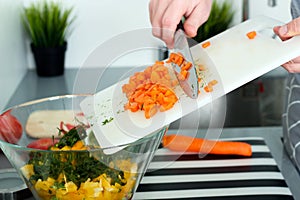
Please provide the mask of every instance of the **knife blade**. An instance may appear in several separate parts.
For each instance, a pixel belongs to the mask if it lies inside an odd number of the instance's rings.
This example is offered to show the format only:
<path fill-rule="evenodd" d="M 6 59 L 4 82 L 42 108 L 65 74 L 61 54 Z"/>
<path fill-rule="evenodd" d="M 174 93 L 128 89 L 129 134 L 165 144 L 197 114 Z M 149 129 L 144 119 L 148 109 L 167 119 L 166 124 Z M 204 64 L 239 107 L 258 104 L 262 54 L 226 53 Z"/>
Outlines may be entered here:
<path fill-rule="evenodd" d="M 177 27 L 174 38 L 174 51 L 182 54 L 187 62 L 193 63 L 192 64 L 192 66 L 189 71 L 189 76 L 184 80 L 182 80 L 178 79 L 179 83 L 185 94 L 189 96 L 190 98 L 195 99 L 198 97 L 198 79 L 196 70 L 193 58 L 190 49 L 189 43 L 186 35 L 185 34 L 182 21 L 181 20 Z M 180 66 L 173 64 L 173 68 L 176 74 L 180 72 Z"/>

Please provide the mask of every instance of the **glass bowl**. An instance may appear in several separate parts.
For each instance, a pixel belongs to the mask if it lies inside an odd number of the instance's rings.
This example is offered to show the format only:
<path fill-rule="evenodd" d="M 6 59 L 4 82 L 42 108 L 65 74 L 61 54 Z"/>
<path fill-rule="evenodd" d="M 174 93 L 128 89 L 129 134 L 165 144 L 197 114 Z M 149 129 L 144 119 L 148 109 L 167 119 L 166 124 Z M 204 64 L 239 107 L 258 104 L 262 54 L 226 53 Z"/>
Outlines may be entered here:
<path fill-rule="evenodd" d="M 5 155 L 24 181 L 36 199 L 70 199 L 74 200 L 79 199 L 131 199 L 139 184 L 153 156 L 161 141 L 162 136 L 166 133 L 167 126 L 135 142 L 121 146 L 111 147 L 110 150 L 116 147 L 116 152 L 112 154 L 105 154 L 105 149 L 99 147 L 92 132 L 86 124 L 84 117 L 80 112 L 79 103 L 88 95 L 66 95 L 36 100 L 13 107 L 2 114 L 0 121 L 0 146 Z M 72 144 L 66 143 L 55 143 L 65 137 L 70 130 L 76 130 L 76 135 L 80 136 L 80 140 Z M 67 122 L 67 117 L 71 112 L 73 117 L 73 122 Z M 52 147 L 49 148 L 49 140 Z"/>

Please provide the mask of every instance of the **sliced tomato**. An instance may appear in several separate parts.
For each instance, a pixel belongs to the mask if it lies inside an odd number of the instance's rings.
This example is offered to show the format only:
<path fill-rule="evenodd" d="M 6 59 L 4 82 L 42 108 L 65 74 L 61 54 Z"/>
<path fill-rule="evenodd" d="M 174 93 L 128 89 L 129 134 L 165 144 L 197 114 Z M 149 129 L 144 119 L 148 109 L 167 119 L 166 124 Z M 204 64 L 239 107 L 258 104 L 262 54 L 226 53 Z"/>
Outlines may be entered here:
<path fill-rule="evenodd" d="M 15 116 L 11 115 L 11 110 L 9 110 L 4 113 L 0 115 L 0 139 L 10 143 L 15 144 L 18 142 L 22 135 L 22 126 L 18 119 Z"/>
<path fill-rule="evenodd" d="M 34 141 L 27 145 L 28 148 L 32 148 L 36 149 L 47 150 L 52 146 L 53 146 L 59 141 L 58 139 L 48 138 L 41 138 L 39 139 L 38 139 Z"/>
<path fill-rule="evenodd" d="M 62 121 L 61 120 L 59 128 L 62 133 L 65 134 L 66 133 L 75 127 L 77 126 L 74 125 L 69 123 L 65 123 Z"/>

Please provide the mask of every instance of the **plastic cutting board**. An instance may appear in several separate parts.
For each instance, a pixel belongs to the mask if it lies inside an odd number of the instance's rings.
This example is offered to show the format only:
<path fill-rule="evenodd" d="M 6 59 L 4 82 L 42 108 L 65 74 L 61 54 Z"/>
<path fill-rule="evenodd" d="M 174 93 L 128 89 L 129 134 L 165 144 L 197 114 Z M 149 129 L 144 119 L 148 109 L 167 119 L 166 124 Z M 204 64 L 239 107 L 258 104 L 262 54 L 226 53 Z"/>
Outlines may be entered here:
<path fill-rule="evenodd" d="M 128 82 L 128 78 L 122 81 L 105 89 L 81 102 L 81 108 L 88 120 L 92 125 L 96 138 L 102 147 L 108 147 L 128 144 L 137 140 L 163 127 L 209 103 L 215 99 L 276 68 L 282 64 L 300 55 L 300 37 L 295 37 L 285 42 L 272 38 L 273 34 L 272 27 L 283 24 L 276 20 L 261 15 L 260 17 L 251 19 L 233 27 L 218 35 L 209 39 L 211 45 L 203 50 L 201 43 L 191 48 L 192 55 L 196 64 L 202 65 L 207 69 L 202 76 L 204 84 L 215 79 L 219 83 L 214 87 L 214 91 L 210 93 L 202 92 L 196 100 L 191 99 L 182 93 L 179 88 L 176 92 L 179 97 L 179 100 L 172 109 L 165 112 L 159 112 L 150 119 L 145 119 L 143 111 L 139 111 L 135 113 L 128 111 L 124 111 L 123 107 L 127 100 L 121 89 L 122 85 Z M 251 31 L 256 31 L 257 35 L 254 39 L 250 39 L 245 35 Z M 105 120 L 110 122 L 103 125 Z"/>

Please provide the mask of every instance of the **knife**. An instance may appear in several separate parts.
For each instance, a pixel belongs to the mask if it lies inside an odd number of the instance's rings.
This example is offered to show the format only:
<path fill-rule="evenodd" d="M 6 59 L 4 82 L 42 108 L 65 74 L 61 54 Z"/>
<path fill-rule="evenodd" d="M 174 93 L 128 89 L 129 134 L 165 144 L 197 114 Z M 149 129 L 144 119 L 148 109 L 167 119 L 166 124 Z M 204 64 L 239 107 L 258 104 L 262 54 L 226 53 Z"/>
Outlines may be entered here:
<path fill-rule="evenodd" d="M 184 57 L 186 61 L 192 63 L 192 66 L 189 71 L 189 76 L 184 80 L 178 80 L 181 87 L 187 96 L 188 96 L 193 99 L 196 99 L 198 96 L 198 79 L 196 70 L 193 58 L 190 50 L 190 46 L 186 35 L 185 34 L 182 21 L 180 21 L 180 22 L 177 26 L 177 27 L 174 38 L 174 51 L 177 52 L 181 53 Z M 180 66 L 177 65 L 173 63 L 173 68 L 176 74 L 180 72 Z"/>

